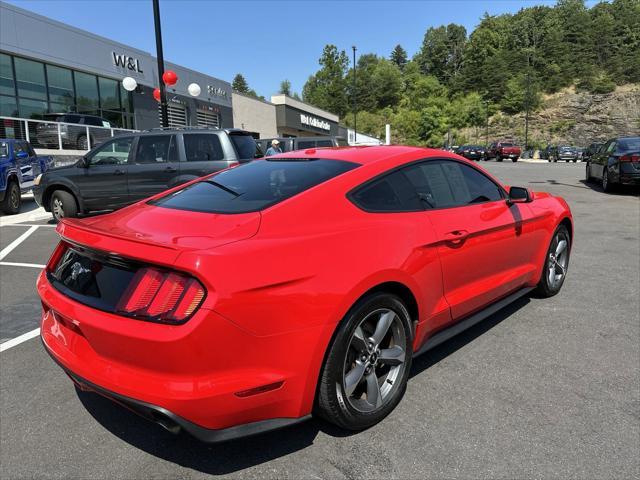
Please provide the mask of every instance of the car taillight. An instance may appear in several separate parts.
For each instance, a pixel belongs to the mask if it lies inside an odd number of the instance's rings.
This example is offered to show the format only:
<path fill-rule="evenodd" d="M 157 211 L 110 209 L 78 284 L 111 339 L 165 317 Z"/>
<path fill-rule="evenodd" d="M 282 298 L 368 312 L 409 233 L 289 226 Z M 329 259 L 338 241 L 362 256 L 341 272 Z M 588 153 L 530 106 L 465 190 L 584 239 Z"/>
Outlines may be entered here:
<path fill-rule="evenodd" d="M 50 272 L 54 271 L 61 259 L 64 254 L 68 249 L 68 245 L 65 241 L 61 241 L 54 250 L 49 259 L 46 265 L 46 270 Z"/>
<path fill-rule="evenodd" d="M 619 162 L 639 162 L 640 160 L 640 154 L 636 153 L 632 154 L 630 154 L 624 155 L 619 158 Z"/>
<path fill-rule="evenodd" d="M 153 268 L 148 267 L 138 270 L 117 306 L 116 311 L 128 316 L 170 323 L 181 323 L 191 316 L 200 305 L 205 296 L 204 287 L 194 278 L 175 272 L 166 272 Z"/>

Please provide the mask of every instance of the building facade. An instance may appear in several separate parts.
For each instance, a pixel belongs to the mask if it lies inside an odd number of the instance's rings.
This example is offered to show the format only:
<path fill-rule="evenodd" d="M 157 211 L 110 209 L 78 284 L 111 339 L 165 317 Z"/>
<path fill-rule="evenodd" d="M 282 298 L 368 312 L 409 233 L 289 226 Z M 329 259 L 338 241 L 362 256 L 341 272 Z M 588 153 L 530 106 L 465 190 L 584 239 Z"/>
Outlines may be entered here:
<path fill-rule="evenodd" d="M 270 138 L 278 136 L 276 125 L 276 112 L 275 105 L 269 102 L 233 91 L 232 99 L 234 127 L 249 131 L 255 138 Z"/>
<path fill-rule="evenodd" d="M 320 135 L 339 136 L 341 133 L 338 116 L 296 99 L 280 94 L 271 97 L 271 103 L 275 105 L 276 113 L 276 120 L 278 136 L 284 137 L 322 136 Z"/>
<path fill-rule="evenodd" d="M 101 116 L 115 126 L 136 129 L 146 129 L 160 126 L 159 104 L 153 97 L 153 91 L 159 84 L 156 59 L 147 52 L 101 37 L 0 1 L 0 116 L 38 119 L 49 113 L 77 112 Z M 170 126 L 233 127 L 231 84 L 227 82 L 166 61 L 165 68 L 175 71 L 179 79 L 176 85 L 167 88 Z M 128 76 L 135 78 L 139 87 L 133 92 L 126 91 L 121 84 L 122 79 Z M 194 98 L 186 91 L 189 83 L 197 83 L 201 88 L 200 96 Z"/>

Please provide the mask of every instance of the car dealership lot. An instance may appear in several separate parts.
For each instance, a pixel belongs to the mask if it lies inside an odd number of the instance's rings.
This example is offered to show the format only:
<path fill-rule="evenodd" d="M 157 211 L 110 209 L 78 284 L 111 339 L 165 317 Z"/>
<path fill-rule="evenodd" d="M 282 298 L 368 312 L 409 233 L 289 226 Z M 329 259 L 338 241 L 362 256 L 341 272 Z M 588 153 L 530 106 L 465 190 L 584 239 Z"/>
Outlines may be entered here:
<path fill-rule="evenodd" d="M 98 396 L 75 391 L 71 382 L 45 353 L 37 337 L 0 353 L 0 478 L 31 477 L 78 478 L 203 477 L 210 473 L 249 478 L 294 478 L 555 477 L 624 478 L 640 476 L 640 296 L 640 204 L 636 190 L 606 195 L 597 187 L 583 184 L 584 164 L 508 163 L 481 163 L 508 184 L 527 186 L 565 196 L 573 210 L 576 236 L 568 277 L 559 296 L 544 300 L 526 297 L 415 361 L 405 398 L 385 421 L 364 432 L 349 434 L 316 419 L 278 432 L 218 445 L 204 445 L 185 435 L 174 436 Z M 38 325 L 39 301 L 33 287 L 39 268 L 15 264 L 44 265 L 55 244 L 55 232 L 45 219 L 24 225 L 0 226 L 0 250 L 17 245 L 0 260 L 0 343 L 34 330 Z M 18 244 L 14 242 L 28 231 L 32 232 Z"/>

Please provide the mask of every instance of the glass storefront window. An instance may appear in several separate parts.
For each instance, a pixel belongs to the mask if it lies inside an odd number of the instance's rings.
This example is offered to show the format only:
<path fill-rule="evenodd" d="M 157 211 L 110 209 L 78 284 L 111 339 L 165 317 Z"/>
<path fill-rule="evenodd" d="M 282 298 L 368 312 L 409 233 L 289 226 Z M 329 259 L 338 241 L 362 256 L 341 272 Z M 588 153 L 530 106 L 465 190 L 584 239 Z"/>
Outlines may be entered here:
<path fill-rule="evenodd" d="M 44 69 L 44 64 L 37 62 L 15 57 L 14 59 L 16 79 L 18 88 L 18 96 L 36 99 L 46 100 L 47 96 Z"/>
<path fill-rule="evenodd" d="M 50 65 L 46 65 L 49 96 L 50 101 L 69 106 L 74 105 L 74 95 L 73 82 L 71 70 Z M 67 111 L 69 107 L 64 107 L 63 111 Z"/>
<path fill-rule="evenodd" d="M 95 113 L 99 106 L 99 100 L 97 80 L 96 76 L 78 72 L 74 72 L 78 111 L 84 113 Z"/>
<path fill-rule="evenodd" d="M 11 97 L 2 95 L 0 95 L 0 116 L 17 117 L 18 113 L 15 97 Z"/>
<path fill-rule="evenodd" d="M 122 127 L 123 125 L 122 113 L 120 112 L 103 110 L 101 116 L 106 120 L 114 127 Z"/>
<path fill-rule="evenodd" d="M 124 112 L 130 113 L 133 111 L 132 102 L 132 96 L 131 98 L 132 93 L 128 91 L 120 84 L 120 94 L 122 101 L 121 100 L 122 106 L 122 108 Z"/>
<path fill-rule="evenodd" d="M 101 107 L 102 109 L 115 110 L 120 110 L 119 82 L 113 80 L 100 77 L 98 78 L 99 83 Z"/>
<path fill-rule="evenodd" d="M 47 102 L 44 101 L 19 98 L 19 117 L 24 118 L 30 118 L 37 119 L 42 118 L 43 115 L 47 113 Z"/>
<path fill-rule="evenodd" d="M 72 112 L 74 111 L 72 107 L 72 105 L 50 102 L 49 111 L 51 113 L 65 113 Z"/>
<path fill-rule="evenodd" d="M 11 62 L 11 57 L 4 54 L 0 54 L 0 94 L 15 95 L 15 87 L 13 75 L 13 70 Z"/>

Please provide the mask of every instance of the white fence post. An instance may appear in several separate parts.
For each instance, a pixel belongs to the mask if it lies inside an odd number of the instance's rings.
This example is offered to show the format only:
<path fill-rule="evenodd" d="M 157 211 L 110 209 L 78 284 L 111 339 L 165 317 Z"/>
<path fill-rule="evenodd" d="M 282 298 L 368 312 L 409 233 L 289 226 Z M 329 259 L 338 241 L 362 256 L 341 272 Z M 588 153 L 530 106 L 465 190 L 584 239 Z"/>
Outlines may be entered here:
<path fill-rule="evenodd" d="M 91 144 L 89 132 L 89 128 L 90 127 L 86 126 L 86 131 L 87 149 L 90 150 L 91 150 Z"/>
<path fill-rule="evenodd" d="M 386 124 L 385 127 L 385 145 L 390 145 L 391 143 L 391 126 L 390 124 Z"/>
<path fill-rule="evenodd" d="M 63 146 L 61 134 L 61 127 L 60 123 L 57 123 L 57 127 L 58 143 L 58 148 L 59 150 L 63 150 Z"/>
<path fill-rule="evenodd" d="M 25 120 L 25 140 L 28 142 L 30 142 L 29 127 L 28 122 L 29 121 Z"/>

